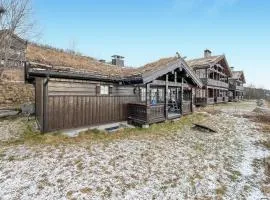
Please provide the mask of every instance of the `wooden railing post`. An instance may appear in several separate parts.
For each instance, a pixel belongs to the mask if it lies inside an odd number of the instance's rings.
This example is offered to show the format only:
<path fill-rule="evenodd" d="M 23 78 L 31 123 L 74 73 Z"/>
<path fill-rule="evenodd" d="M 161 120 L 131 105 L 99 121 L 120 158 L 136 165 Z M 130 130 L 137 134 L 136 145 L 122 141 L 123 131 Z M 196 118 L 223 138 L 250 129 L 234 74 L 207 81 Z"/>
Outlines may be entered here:
<path fill-rule="evenodd" d="M 146 122 L 148 125 L 150 118 L 150 104 L 151 106 L 150 100 L 151 102 L 150 95 L 150 84 L 148 84 L 150 83 L 146 84 L 146 121 L 148 122 Z"/>
<path fill-rule="evenodd" d="M 168 83 L 168 74 L 166 74 L 165 90 L 165 119 L 168 119 L 168 103 L 169 97 L 168 94 L 169 96 L 168 90 L 169 92 Z"/>
<path fill-rule="evenodd" d="M 181 88 L 181 111 L 182 113 L 181 114 L 183 115 L 183 102 L 184 88 L 183 90 L 184 83 L 183 76 L 181 79 L 181 85 L 182 83 Z"/>

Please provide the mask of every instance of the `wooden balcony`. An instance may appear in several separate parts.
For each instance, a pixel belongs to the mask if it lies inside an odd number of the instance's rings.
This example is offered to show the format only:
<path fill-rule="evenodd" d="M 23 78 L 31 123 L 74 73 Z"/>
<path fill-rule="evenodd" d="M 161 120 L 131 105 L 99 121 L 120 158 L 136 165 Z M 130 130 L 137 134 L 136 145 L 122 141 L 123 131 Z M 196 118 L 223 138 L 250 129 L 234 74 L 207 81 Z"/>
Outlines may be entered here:
<path fill-rule="evenodd" d="M 230 89 L 231 90 L 244 91 L 244 87 L 243 86 L 239 86 L 233 85 L 230 84 L 229 90 Z"/>
<path fill-rule="evenodd" d="M 242 86 L 236 86 L 236 90 L 243 91 L 244 91 L 244 87 Z"/>
<path fill-rule="evenodd" d="M 128 120 L 129 120 L 136 124 L 142 125 L 147 124 L 151 124 L 164 121 L 166 120 L 165 111 L 165 106 L 166 105 L 162 104 L 147 106 L 143 104 L 137 104 L 131 103 L 133 104 L 128 104 Z M 190 101 L 183 101 L 182 109 L 181 113 L 180 111 L 176 112 L 168 112 L 168 119 L 178 118 L 182 115 L 192 113 L 192 102 Z M 169 106 L 167 109 L 169 110 Z"/>
<path fill-rule="evenodd" d="M 216 87 L 229 88 L 229 84 L 225 82 L 221 81 L 208 78 L 201 78 L 202 81 L 204 85 L 214 86 Z"/>

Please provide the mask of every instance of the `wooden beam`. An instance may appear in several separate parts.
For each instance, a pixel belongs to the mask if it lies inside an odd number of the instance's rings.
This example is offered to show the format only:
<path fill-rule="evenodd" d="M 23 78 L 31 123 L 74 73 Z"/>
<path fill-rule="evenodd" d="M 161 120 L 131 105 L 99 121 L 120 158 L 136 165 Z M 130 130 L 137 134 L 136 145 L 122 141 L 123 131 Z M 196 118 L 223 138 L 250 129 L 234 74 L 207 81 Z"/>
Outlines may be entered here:
<path fill-rule="evenodd" d="M 181 90 L 181 113 L 183 116 L 183 98 L 184 94 L 183 83 L 184 80 L 182 76 L 181 81 L 182 85 Z"/>
<path fill-rule="evenodd" d="M 146 84 L 146 124 L 149 124 L 150 118 L 150 113 L 151 115 L 150 111 L 150 107 L 151 103 L 150 100 L 151 102 L 150 95 L 150 84 Z"/>
<path fill-rule="evenodd" d="M 169 94 L 168 79 L 168 74 L 166 74 L 165 89 L 165 118 L 168 119 L 168 106 Z"/>
<path fill-rule="evenodd" d="M 150 85 L 161 86 L 165 86 L 166 85 L 166 81 L 158 80 L 154 80 L 154 82 L 153 80 L 151 84 L 150 82 Z M 182 83 L 176 82 L 177 83 L 173 82 L 169 82 L 168 80 L 168 86 L 177 87 L 181 87 L 182 85 Z M 184 86 L 186 85 L 188 84 L 184 84 Z"/>
<path fill-rule="evenodd" d="M 174 75 L 174 81 L 176 85 L 177 83 L 177 73 L 175 70 Z M 176 98 L 178 101 L 179 95 L 179 93 L 178 95 L 179 91 L 178 86 L 176 89 Z"/>
<path fill-rule="evenodd" d="M 43 133 L 47 131 L 48 129 L 48 117 L 47 115 L 48 111 L 47 113 L 48 105 L 48 85 L 49 79 L 47 78 L 42 81 L 43 92 L 42 96 L 43 94 L 43 127 L 41 127 L 41 132 Z"/>
<path fill-rule="evenodd" d="M 149 106 L 151 102 L 150 101 L 150 84 L 146 84 L 146 106 Z"/>

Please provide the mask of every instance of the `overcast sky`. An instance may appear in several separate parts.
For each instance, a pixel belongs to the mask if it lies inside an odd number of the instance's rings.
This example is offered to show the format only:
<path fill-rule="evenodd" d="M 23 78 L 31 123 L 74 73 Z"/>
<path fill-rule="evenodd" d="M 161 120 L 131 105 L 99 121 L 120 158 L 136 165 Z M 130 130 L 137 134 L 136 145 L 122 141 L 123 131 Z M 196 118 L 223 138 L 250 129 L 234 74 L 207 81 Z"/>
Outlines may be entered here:
<path fill-rule="evenodd" d="M 43 33 L 39 42 L 62 48 L 74 48 L 82 53 L 96 58 L 110 60 L 110 55 L 119 54 L 126 57 L 125 61 L 128 65 L 136 67 L 163 57 L 174 56 L 176 51 L 189 59 L 201 57 L 205 48 L 212 50 L 213 54 L 225 54 L 230 65 L 239 70 L 244 70 L 248 84 L 252 83 L 259 87 L 270 88 L 270 68 L 269 64 L 270 52 L 270 1 L 266 0 L 192 0 L 106 0 L 78 0 L 74 1 L 54 0 L 33 0 L 35 15 Z"/>

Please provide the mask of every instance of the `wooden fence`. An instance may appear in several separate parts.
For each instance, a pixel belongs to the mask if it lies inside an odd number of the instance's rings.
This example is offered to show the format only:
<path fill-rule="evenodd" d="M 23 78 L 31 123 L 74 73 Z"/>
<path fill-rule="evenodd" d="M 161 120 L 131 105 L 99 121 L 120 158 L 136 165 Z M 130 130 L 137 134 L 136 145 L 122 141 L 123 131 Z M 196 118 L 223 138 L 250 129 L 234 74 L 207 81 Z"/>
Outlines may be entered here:
<path fill-rule="evenodd" d="M 45 131 L 50 131 L 62 129 L 66 129 L 87 126 L 92 125 L 96 125 L 127 120 L 127 103 L 134 101 L 134 97 L 130 96 L 74 96 L 76 95 L 68 96 L 60 96 L 54 95 L 48 97 L 47 109 L 46 118 Z"/>

